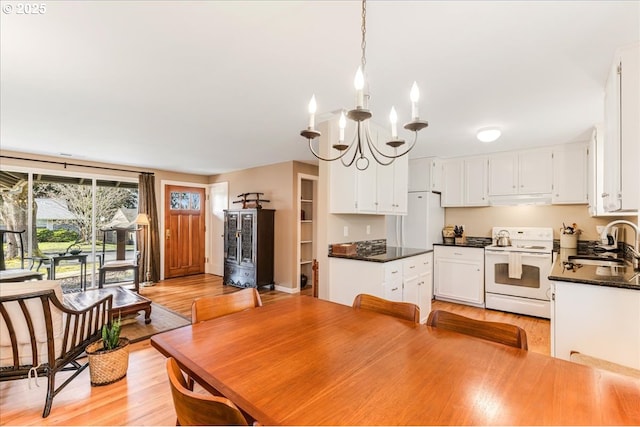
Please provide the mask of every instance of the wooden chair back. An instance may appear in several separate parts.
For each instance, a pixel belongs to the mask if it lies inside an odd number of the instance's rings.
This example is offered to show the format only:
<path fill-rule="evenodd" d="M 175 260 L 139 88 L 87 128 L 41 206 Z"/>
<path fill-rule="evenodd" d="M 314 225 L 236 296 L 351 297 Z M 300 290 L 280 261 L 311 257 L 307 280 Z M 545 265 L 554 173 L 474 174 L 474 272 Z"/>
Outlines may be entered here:
<path fill-rule="evenodd" d="M 420 322 L 420 308 L 416 305 L 412 303 L 392 301 L 371 295 L 367 294 L 360 294 L 355 297 L 352 307 L 355 308 L 373 311 L 388 315 L 418 323 Z"/>
<path fill-rule="evenodd" d="M 435 310 L 430 313 L 426 323 L 427 326 L 450 330 L 491 341 L 522 349 L 528 350 L 527 338 L 525 330 L 515 325 L 505 323 L 485 321 L 470 318 L 442 310 Z"/>
<path fill-rule="evenodd" d="M 249 425 L 240 411 L 229 399 L 219 396 L 208 395 L 194 392 L 187 389 L 187 383 L 180 368 L 173 357 L 169 357 L 166 363 L 166 367 L 169 379 L 175 410 L 177 417 L 177 425 L 187 426 L 196 425 Z"/>
<path fill-rule="evenodd" d="M 192 304 L 192 323 L 195 323 L 215 318 L 248 309 L 262 306 L 261 298 L 256 288 L 246 288 L 232 293 L 214 296 L 201 297 L 194 300 Z"/>

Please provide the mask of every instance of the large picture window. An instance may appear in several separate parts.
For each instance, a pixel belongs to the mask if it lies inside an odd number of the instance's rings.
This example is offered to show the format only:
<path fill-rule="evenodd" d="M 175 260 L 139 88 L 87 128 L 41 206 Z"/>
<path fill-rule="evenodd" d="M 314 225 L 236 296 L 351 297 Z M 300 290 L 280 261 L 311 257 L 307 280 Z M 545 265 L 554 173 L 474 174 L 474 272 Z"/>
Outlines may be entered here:
<path fill-rule="evenodd" d="M 85 283 L 88 287 L 97 286 L 96 272 L 103 261 L 116 258 L 116 250 L 124 250 L 128 259 L 136 256 L 136 226 L 134 222 L 138 209 L 138 182 L 134 179 L 111 179 L 0 170 L 0 228 L 11 230 L 26 230 L 25 252 L 33 262 L 33 268 L 62 281 L 63 289 L 71 291 Z M 8 269 L 14 263 L 19 263 L 16 251 L 17 243 L 10 241 L 12 236 L 7 233 L 3 248 Z M 124 237 L 124 246 L 118 247 L 114 232 L 117 228 Z"/>

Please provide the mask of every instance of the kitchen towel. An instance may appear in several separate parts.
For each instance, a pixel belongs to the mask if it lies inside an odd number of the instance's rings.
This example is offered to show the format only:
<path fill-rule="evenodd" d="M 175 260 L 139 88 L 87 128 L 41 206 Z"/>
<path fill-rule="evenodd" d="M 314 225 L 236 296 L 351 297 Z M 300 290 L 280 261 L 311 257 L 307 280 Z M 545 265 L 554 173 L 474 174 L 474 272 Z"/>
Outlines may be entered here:
<path fill-rule="evenodd" d="M 509 269 L 508 274 L 509 278 L 516 279 L 521 279 L 522 275 L 522 267 L 521 254 L 517 252 L 509 252 L 509 262 L 508 267 Z"/>

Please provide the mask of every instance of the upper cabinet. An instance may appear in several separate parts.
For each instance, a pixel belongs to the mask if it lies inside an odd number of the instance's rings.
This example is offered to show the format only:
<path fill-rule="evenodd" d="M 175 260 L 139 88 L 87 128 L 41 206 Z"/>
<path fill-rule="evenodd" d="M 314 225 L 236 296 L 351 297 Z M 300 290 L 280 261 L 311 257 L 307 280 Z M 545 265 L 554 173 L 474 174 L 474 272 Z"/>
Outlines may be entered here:
<path fill-rule="evenodd" d="M 640 170 L 638 166 L 640 159 L 640 43 L 627 47 L 621 48 L 616 51 L 607 81 L 605 91 L 605 110 L 603 160 L 603 191 L 601 195 L 603 207 L 606 212 L 636 212 L 640 206 L 640 190 L 637 185 L 640 180 Z"/>
<path fill-rule="evenodd" d="M 442 163 L 442 178 L 443 182 L 441 203 L 443 207 L 484 206 L 488 206 L 487 183 L 487 157 L 483 156 L 474 157 L 449 159 Z"/>
<path fill-rule="evenodd" d="M 329 162 L 330 202 L 330 213 L 385 214 L 399 215 L 407 213 L 408 186 L 408 156 L 397 157 L 390 165 L 379 165 L 372 157 L 366 147 L 369 164 L 365 170 L 357 170 L 355 163 L 346 168 L 340 160 Z M 388 133 L 372 124 L 371 129 L 372 138 L 377 141 L 380 150 L 388 155 L 393 153 L 386 144 L 389 137 Z"/>
<path fill-rule="evenodd" d="M 587 189 L 588 181 L 587 177 L 588 155 L 588 147 L 587 143 L 574 143 L 553 147 L 553 182 L 552 203 L 557 204 L 583 204 L 588 203 L 588 193 Z"/>
<path fill-rule="evenodd" d="M 523 194 L 552 194 L 552 152 L 550 148 L 543 148 L 518 152 L 498 153 L 489 156 L 488 183 L 488 196 L 503 196 Z"/>
<path fill-rule="evenodd" d="M 408 187 L 408 192 L 419 192 L 423 191 L 442 192 L 442 160 L 434 157 L 426 157 L 424 158 L 420 158 L 410 159 L 408 165 L 409 170 Z"/>
<path fill-rule="evenodd" d="M 460 158 L 456 158 L 454 159 L 448 159 L 443 162 L 442 177 L 441 207 L 457 207 L 464 206 L 464 160 Z"/>
<path fill-rule="evenodd" d="M 464 162 L 464 196 L 465 206 L 488 206 L 487 172 L 488 161 L 486 156 L 478 156 L 480 157 L 466 158 Z"/>
<path fill-rule="evenodd" d="M 442 196 L 441 201 L 443 207 L 463 207 L 518 204 L 520 203 L 585 204 L 589 201 L 587 188 L 589 151 L 588 144 L 584 142 L 520 151 L 497 153 L 486 156 L 475 156 L 442 160 Z"/>

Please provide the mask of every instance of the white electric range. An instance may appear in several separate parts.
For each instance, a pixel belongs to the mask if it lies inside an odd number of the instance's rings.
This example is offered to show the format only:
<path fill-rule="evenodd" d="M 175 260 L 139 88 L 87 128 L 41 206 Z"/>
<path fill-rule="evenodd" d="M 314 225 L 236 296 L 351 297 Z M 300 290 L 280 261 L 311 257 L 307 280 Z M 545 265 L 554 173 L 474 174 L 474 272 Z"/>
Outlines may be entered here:
<path fill-rule="evenodd" d="M 550 318 L 550 282 L 548 278 L 553 263 L 553 229 L 544 227 L 492 227 L 492 245 L 485 247 L 485 304 L 487 308 L 546 318 Z M 511 245 L 507 246 L 498 246 L 499 237 L 508 234 Z"/>

